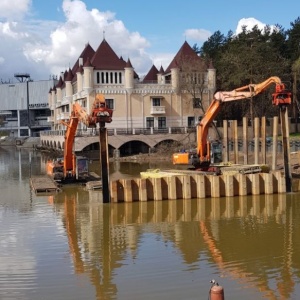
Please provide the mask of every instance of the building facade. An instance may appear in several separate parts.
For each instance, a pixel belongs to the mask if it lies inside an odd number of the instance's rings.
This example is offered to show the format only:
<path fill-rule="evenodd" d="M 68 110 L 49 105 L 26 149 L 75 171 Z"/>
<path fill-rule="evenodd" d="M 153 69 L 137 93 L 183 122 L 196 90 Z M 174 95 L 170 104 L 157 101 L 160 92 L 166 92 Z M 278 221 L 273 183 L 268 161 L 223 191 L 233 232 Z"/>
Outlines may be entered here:
<path fill-rule="evenodd" d="M 14 83 L 4 83 L 0 84 L 0 97 L 1 101 L 0 116 L 0 135 L 18 137 L 39 136 L 40 132 L 52 129 L 51 128 L 51 123 L 48 122 L 48 119 L 51 114 L 47 94 L 52 86 L 53 87 L 58 81 L 54 79 L 41 81 L 31 81 L 28 74 L 18 74 L 19 77 L 23 76 L 24 80 Z"/>
<path fill-rule="evenodd" d="M 48 98 L 51 114 L 49 118 L 52 130 L 61 130 L 66 129 L 61 121 L 67 121 L 71 112 L 73 103 L 78 102 L 90 114 L 93 102 L 97 93 L 102 93 L 106 99 L 107 106 L 113 110 L 113 123 L 107 124 L 108 128 L 121 128 L 131 134 L 133 130 L 142 129 L 152 129 L 163 130 L 167 128 L 186 127 L 194 126 L 203 114 L 203 108 L 206 109 L 212 98 L 216 88 L 216 73 L 211 63 L 207 65 L 195 52 L 186 41 L 175 56 L 166 70 L 161 67 L 159 70 L 153 65 L 145 77 L 141 79 L 136 73 L 130 59 L 126 61 L 115 53 L 104 38 L 96 51 L 91 46 L 87 44 L 73 67 L 62 73 L 57 83 L 50 89 Z M 79 129 L 85 127 L 80 123 Z"/>

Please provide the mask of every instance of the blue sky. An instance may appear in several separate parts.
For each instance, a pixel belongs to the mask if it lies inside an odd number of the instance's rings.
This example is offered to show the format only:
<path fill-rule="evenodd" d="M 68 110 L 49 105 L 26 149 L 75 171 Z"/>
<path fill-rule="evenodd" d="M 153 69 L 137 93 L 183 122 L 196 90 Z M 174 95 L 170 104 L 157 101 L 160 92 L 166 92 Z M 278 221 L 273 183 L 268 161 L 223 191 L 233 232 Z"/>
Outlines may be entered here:
<path fill-rule="evenodd" d="M 153 64 L 159 69 L 161 65 L 166 68 L 185 40 L 192 46 L 196 43 L 200 46 L 210 35 L 219 30 L 226 35 L 228 31 L 238 32 L 242 25 L 247 25 L 250 30 L 256 23 L 260 26 L 279 24 L 286 29 L 290 28 L 290 23 L 295 21 L 300 15 L 300 0 L 290 0 L 287 7 L 282 1 L 256 0 L 249 1 L 233 0 L 198 1 L 194 0 L 151 1 L 131 0 L 5 0 L 0 0 L 0 80 L 13 80 L 14 72 L 28 72 L 34 80 L 48 79 L 50 75 L 58 75 L 69 67 L 73 65 L 87 42 L 96 50 L 103 38 L 104 31 L 105 37 L 116 53 L 125 59 L 130 58 L 134 68 L 139 75 L 145 74 Z"/>

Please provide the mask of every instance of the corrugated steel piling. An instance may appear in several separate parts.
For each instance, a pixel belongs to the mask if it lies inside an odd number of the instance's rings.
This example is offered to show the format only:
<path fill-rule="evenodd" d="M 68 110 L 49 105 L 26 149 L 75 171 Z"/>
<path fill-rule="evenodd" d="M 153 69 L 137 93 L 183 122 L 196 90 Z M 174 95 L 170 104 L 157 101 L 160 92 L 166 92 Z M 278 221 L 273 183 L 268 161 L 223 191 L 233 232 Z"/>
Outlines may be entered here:
<path fill-rule="evenodd" d="M 225 175 L 216 176 L 212 175 L 198 175 L 192 174 L 178 175 L 155 178 L 150 178 L 124 179 L 111 182 L 111 196 L 112 202 L 155 201 L 180 199 L 203 198 L 209 197 L 214 198 L 239 196 L 282 193 L 286 193 L 285 178 L 282 172 L 278 171 L 276 172 L 264 173 Z"/>

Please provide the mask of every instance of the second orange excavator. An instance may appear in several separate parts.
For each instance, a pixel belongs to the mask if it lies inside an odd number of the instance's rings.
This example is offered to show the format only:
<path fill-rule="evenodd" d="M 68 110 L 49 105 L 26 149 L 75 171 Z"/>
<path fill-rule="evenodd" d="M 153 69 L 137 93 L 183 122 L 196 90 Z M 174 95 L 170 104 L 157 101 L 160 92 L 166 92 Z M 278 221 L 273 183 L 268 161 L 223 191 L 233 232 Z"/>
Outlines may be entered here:
<path fill-rule="evenodd" d="M 272 84 L 275 83 L 275 93 L 272 94 L 272 104 L 279 107 L 281 109 L 285 109 L 287 105 L 291 105 L 291 94 L 286 88 L 279 77 L 273 76 L 258 84 L 251 84 L 229 91 L 220 91 L 214 94 L 214 97 L 205 114 L 199 124 L 197 124 L 197 148 L 195 152 L 173 153 L 173 164 L 178 165 L 192 165 L 195 169 L 200 170 L 207 171 L 213 163 L 220 163 L 222 160 L 222 146 L 220 142 L 212 141 L 212 142 L 208 140 L 208 130 L 212 122 L 219 112 L 223 104 L 227 102 L 245 99 L 249 99 L 261 93 Z"/>
<path fill-rule="evenodd" d="M 94 101 L 91 114 L 88 114 L 84 108 L 78 103 L 73 103 L 70 119 L 66 122 L 61 122 L 66 126 L 65 139 L 63 150 L 63 158 L 47 162 L 47 174 L 53 177 L 55 181 L 65 182 L 84 181 L 89 176 L 88 167 L 88 159 L 84 157 L 75 155 L 73 149 L 78 123 L 81 122 L 90 128 L 96 128 L 97 124 L 101 127 L 105 126 L 105 123 L 111 123 L 113 111 L 106 107 L 105 97 L 101 94 L 97 94 Z"/>

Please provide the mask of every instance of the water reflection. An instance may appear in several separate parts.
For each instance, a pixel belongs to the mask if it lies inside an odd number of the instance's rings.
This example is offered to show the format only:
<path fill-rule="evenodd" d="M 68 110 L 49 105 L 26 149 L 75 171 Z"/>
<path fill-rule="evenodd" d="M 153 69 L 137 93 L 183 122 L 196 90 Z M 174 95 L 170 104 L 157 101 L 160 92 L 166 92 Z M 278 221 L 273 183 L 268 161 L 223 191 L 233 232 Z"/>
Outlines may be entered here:
<path fill-rule="evenodd" d="M 224 286 L 226 299 L 298 299 L 300 294 L 300 262 L 299 257 L 300 204 L 298 200 L 299 194 L 273 195 L 168 201 L 102 204 L 101 192 L 84 190 L 81 186 L 66 186 L 61 193 L 48 197 L 38 197 L 30 191 L 29 175 L 45 174 L 44 166 L 45 158 L 41 154 L 24 150 L 13 151 L 0 148 L 0 183 L 1 187 L 0 208 L 0 242 L 2 253 L 0 264 L 0 295 L 8 299 L 156 299 L 207 299 L 210 279 L 214 278 Z M 147 168 L 159 168 L 160 164 L 119 163 L 110 165 L 110 179 L 135 177 Z M 96 172 L 100 165 L 91 163 Z"/>
<path fill-rule="evenodd" d="M 55 210 L 61 213 L 68 237 L 76 273 L 84 273 L 88 276 L 95 287 L 98 299 L 108 299 L 117 293 L 117 287 L 114 281 L 114 275 L 123 265 L 129 252 L 132 257 L 136 256 L 145 234 L 150 233 L 163 240 L 171 243 L 186 265 L 196 269 L 201 257 L 205 254 L 209 259 L 209 263 L 217 266 L 218 272 L 222 278 L 230 278 L 239 281 L 244 287 L 257 289 L 265 297 L 271 299 L 289 299 L 294 290 L 295 281 L 300 281 L 295 270 L 299 270 L 299 265 L 294 258 L 295 234 L 293 230 L 293 224 L 291 200 L 286 194 L 272 196 L 268 195 L 252 197 L 238 197 L 206 199 L 109 204 L 103 205 L 99 196 L 99 192 L 86 193 L 79 190 L 69 189 L 65 192 L 49 198 L 49 202 L 54 206 Z M 299 250 L 299 242 L 295 245 Z"/>

